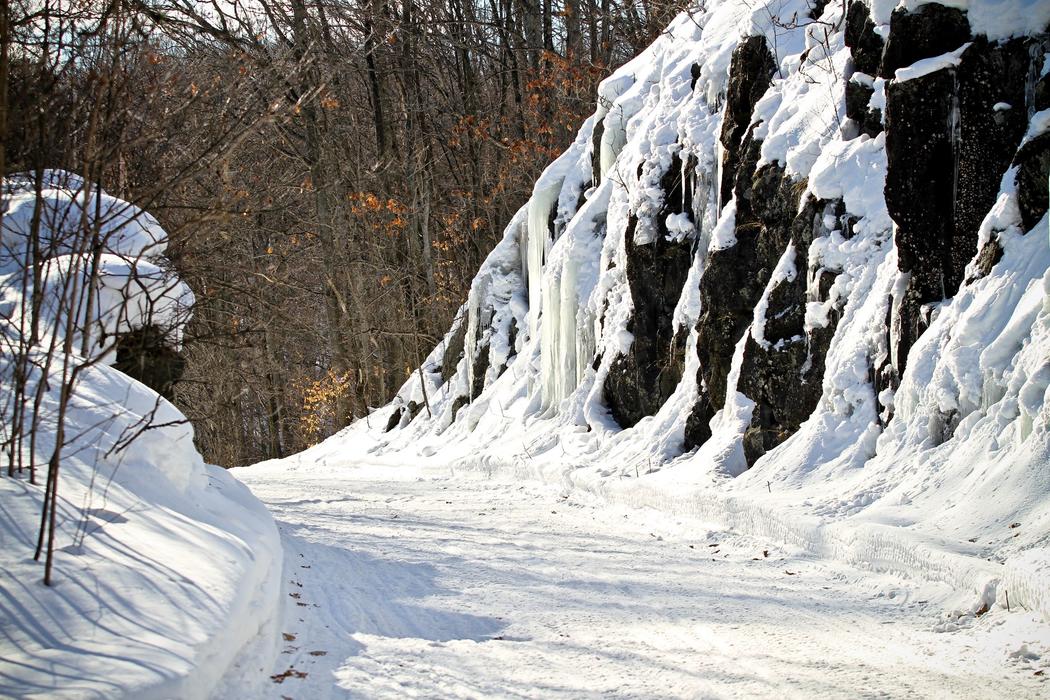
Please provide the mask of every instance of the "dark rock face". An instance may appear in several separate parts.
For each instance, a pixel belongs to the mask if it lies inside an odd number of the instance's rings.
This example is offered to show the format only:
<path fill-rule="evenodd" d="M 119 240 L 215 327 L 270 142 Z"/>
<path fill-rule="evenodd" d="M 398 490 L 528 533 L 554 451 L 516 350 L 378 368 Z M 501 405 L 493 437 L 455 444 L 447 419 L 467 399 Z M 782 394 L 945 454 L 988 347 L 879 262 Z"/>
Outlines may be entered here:
<path fill-rule="evenodd" d="M 988 275 L 996 264 L 1000 261 L 1003 255 L 1003 250 L 997 239 L 991 238 L 982 248 L 976 259 L 975 272 L 974 276 L 967 280 L 968 283 L 984 277 Z"/>
<path fill-rule="evenodd" d="M 869 109 L 869 103 L 874 92 L 873 88 L 863 83 L 851 80 L 846 83 L 845 91 L 846 107 L 846 116 L 856 124 L 859 134 L 866 134 L 874 138 L 883 130 L 881 109 Z"/>
<path fill-rule="evenodd" d="M 867 5 L 859 0 L 853 0 L 847 11 L 844 40 L 851 53 L 853 73 L 849 75 L 845 87 L 846 116 L 856 124 L 859 133 L 875 137 L 882 131 L 882 119 L 881 110 L 868 108 L 874 89 L 867 81 L 873 78 L 878 71 L 884 47 L 883 39 L 875 32 L 875 26 L 870 16 Z M 868 77 L 862 78 L 858 73 Z"/>
<path fill-rule="evenodd" d="M 698 397 L 687 419 L 684 432 L 684 449 L 688 451 L 703 444 L 712 437 L 710 426 L 710 422 L 716 414 L 717 410 L 711 401 L 711 393 L 702 382 L 702 377 L 698 377 L 699 385 Z"/>
<path fill-rule="evenodd" d="M 147 326 L 128 333 L 120 334 L 116 340 L 116 361 L 113 366 L 118 370 L 146 385 L 168 400 L 173 400 L 173 385 L 179 381 L 184 372 L 186 363 L 184 358 L 171 347 L 162 331 L 155 326 Z"/>
<path fill-rule="evenodd" d="M 440 372 L 443 383 L 447 382 L 453 376 L 460 361 L 463 358 L 465 338 L 467 329 L 467 323 L 464 312 L 464 316 L 450 338 L 443 354 Z"/>
<path fill-rule="evenodd" d="M 627 257 L 626 274 L 634 308 L 627 328 L 635 337 L 629 352 L 615 359 L 603 386 L 604 400 L 614 418 L 623 427 L 633 426 L 643 417 L 654 414 L 673 392 L 682 377 L 681 357 L 674 352 L 673 313 L 682 292 L 693 258 L 693 240 L 672 241 L 667 238 L 666 219 L 670 214 L 691 213 L 694 187 L 693 177 L 683 177 L 682 160 L 676 154 L 660 183 L 665 201 L 656 219 L 657 233 L 655 241 L 644 245 L 634 244 L 635 216 L 630 217 L 624 239 Z"/>
<path fill-rule="evenodd" d="M 958 72 L 960 122 L 958 152 L 958 173 L 954 216 L 953 281 L 962 279 L 962 269 L 976 253 L 976 235 L 982 220 L 996 200 L 1002 176 L 1008 168 L 1027 127 L 1028 120 L 1025 105 L 1025 95 L 1029 64 L 1029 52 L 1024 40 L 1016 40 L 994 45 L 979 36 L 964 54 Z M 1009 105 L 1008 109 L 994 109 L 999 103 Z"/>
<path fill-rule="evenodd" d="M 591 140 L 591 160 L 592 182 L 596 185 L 600 183 L 601 179 L 600 159 L 601 149 L 601 142 L 604 132 L 604 119 L 596 121 L 592 131 Z"/>
<path fill-rule="evenodd" d="M 507 342 L 510 350 L 506 359 L 497 369 L 496 376 L 498 377 L 502 375 L 510 365 L 517 354 L 515 349 L 518 332 L 516 321 L 512 319 L 508 329 L 508 335 Z"/>
<path fill-rule="evenodd" d="M 887 177 L 885 191 L 888 210 L 898 227 L 896 235 L 900 271 L 911 274 L 901 307 L 901 318 L 894 321 L 898 324 L 897 341 L 901 365 L 895 369 L 903 373 L 903 358 L 925 327 L 919 318 L 922 304 L 946 297 L 944 271 L 950 264 L 951 221 L 944 215 L 953 208 L 955 163 L 953 149 L 954 136 L 948 126 L 953 107 L 950 99 L 945 98 L 955 90 L 955 75 L 949 71 L 941 71 L 900 84 L 891 84 L 888 89 L 886 121 L 887 135 Z"/>
<path fill-rule="evenodd" d="M 760 157 L 761 141 L 755 140 L 750 131 L 740 145 L 741 155 L 733 193 L 736 197 L 737 215 L 735 225 L 736 246 L 709 253 L 700 283 L 701 316 L 697 324 L 697 352 L 700 362 L 697 380 L 699 395 L 685 427 L 684 448 L 689 450 L 702 444 L 712 436 L 707 422 L 723 407 L 726 390 L 726 382 L 735 346 L 750 319 L 753 307 L 764 289 L 765 281 L 755 278 L 761 267 L 756 254 L 755 245 L 760 229 L 751 205 L 754 182 L 752 177 Z M 765 270 L 767 280 L 771 268 Z"/>
<path fill-rule="evenodd" d="M 807 300 L 826 301 L 837 272 L 821 268 L 814 277 L 815 289 L 807 291 L 806 256 L 809 246 L 815 238 L 830 233 L 822 224 L 826 216 L 838 221 L 842 230 L 846 230 L 847 216 L 841 201 L 827 202 L 809 198 L 798 214 L 789 222 L 791 241 L 795 249 L 796 275 L 781 282 L 770 291 L 764 329 L 765 346 L 748 334 L 738 390 L 756 403 L 750 426 L 745 432 L 743 446 L 748 465 L 752 466 L 757 459 L 795 433 L 816 407 L 821 396 L 825 357 L 839 319 L 837 308 L 830 314 L 828 325 L 807 334 L 804 327 Z M 790 178 L 787 182 L 779 191 L 790 191 Z"/>
<path fill-rule="evenodd" d="M 1026 142 L 1016 155 L 1014 161 L 1018 168 L 1016 179 L 1018 201 L 1024 230 L 1029 231 L 1040 221 L 1047 211 L 1048 197 L 1048 173 L 1050 173 L 1050 133 L 1044 133 Z"/>
<path fill-rule="evenodd" d="M 896 70 L 910 65 L 922 59 L 938 56 L 955 50 L 972 37 L 970 27 L 965 11 L 932 3 L 920 6 L 914 13 L 903 9 L 896 10 L 891 14 L 890 34 L 883 51 L 879 75 L 886 78 L 893 78 Z"/>
<path fill-rule="evenodd" d="M 776 69 L 776 61 L 762 36 L 752 36 L 743 40 L 734 51 L 731 63 L 724 118 L 720 139 L 725 154 L 722 165 L 722 181 L 719 185 L 722 203 L 729 202 L 740 164 L 741 142 L 751 123 L 751 116 L 755 105 L 769 87 L 771 79 Z"/>
<path fill-rule="evenodd" d="M 884 45 L 882 38 L 875 31 L 875 26 L 870 16 L 867 4 L 859 0 L 852 0 L 847 10 L 844 39 L 846 45 L 851 51 L 854 66 L 854 70 L 873 76 L 877 74 L 881 62 Z"/>
<path fill-rule="evenodd" d="M 456 398 L 453 402 L 451 410 L 452 415 L 455 416 L 462 407 L 470 403 L 470 399 L 466 396 L 461 395 Z"/>
<path fill-rule="evenodd" d="M 710 253 L 700 287 L 702 313 L 697 327 L 701 377 L 715 409 L 723 407 L 727 386 L 726 382 L 736 344 L 751 321 L 754 307 L 761 297 L 771 273 L 790 239 L 791 224 L 797 213 L 798 200 L 806 185 L 793 182 L 785 176 L 783 167 L 776 163 L 766 165 L 755 171 L 761 144 L 749 138 L 735 191 L 737 209 L 735 227 L 736 245 Z"/>
<path fill-rule="evenodd" d="M 886 115 L 888 171 L 885 192 L 888 210 L 897 225 L 896 240 L 900 270 L 910 275 L 897 320 L 896 372 L 902 372 L 907 351 L 929 323 L 923 306 L 954 295 L 963 280 L 965 267 L 977 252 L 977 232 L 981 221 L 995 200 L 1001 179 L 1023 135 L 1027 122 L 1024 91 L 1028 67 L 1028 52 L 1022 40 L 993 45 L 979 37 L 963 54 L 959 65 L 901 83 L 889 83 Z M 1006 109 L 992 109 L 998 102 L 1011 106 Z"/>
<path fill-rule="evenodd" d="M 469 400 L 472 401 L 480 395 L 484 388 L 486 375 L 490 365 L 490 355 L 488 343 L 483 344 L 479 342 L 477 346 L 477 353 L 473 360 L 471 371 L 471 384 L 469 388 Z M 479 334 L 481 328 L 479 323 Z"/>
<path fill-rule="evenodd" d="M 1040 77 L 1045 59 L 1044 55 L 1050 51 L 1050 39 L 1045 38 L 1041 41 L 1033 41 L 1030 49 L 1032 54 L 1031 77 L 1033 79 L 1032 104 L 1034 111 L 1039 111 L 1050 108 L 1050 72 Z"/>
<path fill-rule="evenodd" d="M 415 401 L 409 401 L 407 404 L 400 407 L 392 413 L 386 425 L 384 432 L 389 432 L 396 428 L 406 425 L 412 421 L 419 413 L 423 406 Z"/>
<path fill-rule="evenodd" d="M 702 66 L 698 64 L 694 63 L 690 69 L 691 78 L 690 85 L 690 89 L 691 91 L 695 90 L 696 83 L 702 74 Z"/>

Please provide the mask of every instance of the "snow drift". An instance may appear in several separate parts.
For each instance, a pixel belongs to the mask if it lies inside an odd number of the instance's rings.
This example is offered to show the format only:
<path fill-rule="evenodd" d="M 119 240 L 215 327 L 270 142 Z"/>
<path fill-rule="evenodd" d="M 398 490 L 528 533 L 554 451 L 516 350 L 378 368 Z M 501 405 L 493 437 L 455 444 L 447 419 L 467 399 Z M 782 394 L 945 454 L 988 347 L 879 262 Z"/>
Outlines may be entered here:
<path fill-rule="evenodd" d="M 25 465 L 36 462 L 36 485 L 25 472 L 0 477 L 0 575 L 4 582 L 0 605 L 0 695 L 16 697 L 141 698 L 206 697 L 218 688 L 231 665 L 251 663 L 267 669 L 275 651 L 282 557 L 276 526 L 264 506 L 224 470 L 205 465 L 193 445 L 191 427 L 177 410 L 153 390 L 109 366 L 119 360 L 115 338 L 151 327 L 176 348 L 193 296 L 162 260 L 167 235 L 152 216 L 66 172 L 50 171 L 38 183 L 33 176 L 15 176 L 3 182 L 3 230 L 0 242 L 0 303 L 4 349 L 0 364 L 3 397 L 5 459 L 16 423 L 36 422 L 35 455 L 27 439 L 19 444 Z M 49 459 L 59 439 L 63 441 L 58 481 L 55 567 L 51 587 L 42 585 L 43 565 L 33 560 Z M 59 435 L 59 406 L 66 386 L 74 388 Z M 62 352 L 67 339 L 75 352 Z"/>
<path fill-rule="evenodd" d="M 937 579 L 971 592 L 970 613 L 1009 599 L 1049 615 L 1050 437 L 1048 430 L 1050 254 L 1047 243 L 1047 171 L 1050 166 L 1050 4 L 1033 0 L 930 3 L 713 0 L 679 16 L 651 47 L 600 85 L 597 110 L 569 149 L 548 168 L 479 273 L 458 322 L 390 405 L 314 450 L 319 455 L 366 445 L 372 460 L 403 459 L 405 454 L 562 480 L 623 500 L 695 512 L 867 565 Z"/>

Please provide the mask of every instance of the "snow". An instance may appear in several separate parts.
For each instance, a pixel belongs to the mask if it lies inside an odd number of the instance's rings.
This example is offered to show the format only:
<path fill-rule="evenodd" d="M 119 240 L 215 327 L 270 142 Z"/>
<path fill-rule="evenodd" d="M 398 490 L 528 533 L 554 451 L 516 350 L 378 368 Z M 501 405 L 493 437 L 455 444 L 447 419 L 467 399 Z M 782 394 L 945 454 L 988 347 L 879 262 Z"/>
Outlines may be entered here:
<path fill-rule="evenodd" d="M 5 439 L 10 426 L 16 353 L 22 347 L 31 360 L 26 394 L 30 403 L 43 379 L 35 441 L 38 484 L 31 484 L 27 475 L 0 478 L 0 577 L 4 581 L 0 609 L 0 696 L 21 698 L 222 697 L 228 672 L 259 671 L 274 656 L 282 553 L 273 520 L 262 504 L 224 470 L 204 464 L 193 445 L 193 432 L 184 416 L 152 390 L 106 365 L 113 351 L 94 341 L 87 357 L 72 355 L 56 357 L 47 378 L 41 376 L 53 334 L 66 332 L 60 299 L 62 287 L 72 280 L 86 280 L 93 265 L 82 232 L 96 232 L 99 250 L 95 304 L 76 316 L 77 349 L 87 327 L 94 339 L 156 323 L 176 345 L 193 297 L 162 259 L 167 235 L 153 217 L 63 171 L 47 171 L 41 196 L 41 315 L 37 345 L 28 345 L 27 287 L 33 275 L 23 275 L 36 202 L 31 179 L 17 176 L 4 180 L 3 246 L 0 255 L 4 353 L 0 357 Z M 59 469 L 53 586 L 43 585 L 43 564 L 32 559 L 44 496 L 47 462 L 57 441 L 59 397 L 74 365 L 80 365 L 64 424 L 65 440 Z M 27 443 L 23 455 L 27 463 L 35 461 Z"/>
<path fill-rule="evenodd" d="M 40 211 L 41 298 L 42 326 L 61 337 L 69 314 L 61 314 L 64 290 L 69 289 L 71 279 L 88 280 L 94 270 L 95 293 L 93 308 L 83 308 L 77 319 L 76 347 L 83 347 L 85 332 L 91 342 L 92 354 L 101 353 L 106 363 L 116 358 L 102 346 L 108 336 L 150 325 L 156 325 L 175 348 L 181 344 L 181 330 L 188 320 L 194 297 L 188 287 L 162 264 L 168 237 L 154 217 L 131 204 L 114 197 L 68 172 L 51 170 L 43 173 L 39 204 L 33 177 L 19 173 L 3 181 L 3 215 L 0 242 L 0 310 L 7 323 L 4 329 L 27 328 L 30 321 L 23 317 L 22 272 L 30 259 L 34 211 Z M 93 236 L 101 253 L 96 264 L 92 259 Z"/>
<path fill-rule="evenodd" d="M 66 428 L 80 437 L 67 447 L 61 473 L 54 581 L 50 589 L 42 584 L 42 564 L 31 559 L 44 489 L 16 479 L 0 478 L 0 526 L 5 544 L 0 562 L 5 594 L 0 606 L 0 696 L 26 698 L 209 697 L 249 645 L 254 647 L 246 666 L 255 671 L 273 653 L 281 556 L 280 544 L 269 512 L 223 469 L 204 465 L 193 447 L 191 430 L 174 408 L 151 391 L 108 367 L 90 369 L 81 384 Z M 150 422 L 172 424 L 150 430 L 124 450 L 111 452 L 114 443 Z M 53 443 L 53 426 L 44 423 L 38 448 L 47 455 Z M 45 407 L 53 411 L 58 387 L 46 396 Z"/>
<path fill-rule="evenodd" d="M 807 176 L 815 161 L 836 133 L 845 118 L 844 100 L 838 99 L 840 83 L 849 59 L 849 51 L 844 47 L 842 29 L 828 30 L 827 25 L 816 23 L 803 23 L 802 28 L 792 33 L 804 37 L 804 58 L 797 55 L 785 58 L 782 65 L 795 78 L 775 79 L 772 87 L 755 107 L 755 120 L 763 120 L 755 135 L 763 138 L 760 164 L 778 162 L 786 167 L 789 174 L 799 178 Z M 830 19 L 839 25 L 837 16 Z"/>
<path fill-rule="evenodd" d="M 712 232 L 709 244 L 709 252 L 713 252 L 730 248 L 736 245 L 737 241 L 735 234 L 736 199 L 732 200 L 724 207 L 716 225 Z"/>
<path fill-rule="evenodd" d="M 283 650 L 268 674 L 284 678 L 264 692 L 240 692 L 230 698 L 443 697 L 724 697 L 728 696 L 853 697 L 857 692 L 893 696 L 1038 697 L 1046 688 L 1034 671 L 1048 668 L 1050 647 L 1041 621 L 1027 612 L 948 615 L 954 592 L 943 584 L 911 582 L 893 574 L 874 574 L 816 557 L 794 545 L 735 532 L 693 515 L 621 505 L 566 485 L 524 481 L 483 470 L 361 461 L 358 457 L 316 450 L 302 456 L 233 471 L 276 513 L 287 553 Z"/>
<path fill-rule="evenodd" d="M 88 187 L 78 175 L 58 170 L 46 170 L 42 173 L 40 242 L 48 259 L 73 253 L 70 243 L 72 237 L 87 221 L 96 222 L 108 252 L 129 257 L 160 256 L 166 250 L 167 236 L 153 216 L 129 203 L 114 197 L 93 185 Z M 3 247 L 0 251 L 0 265 L 5 271 L 20 264 L 31 236 L 33 214 L 37 199 L 34 175 L 22 173 L 3 179 L 4 196 Z"/>
<path fill-rule="evenodd" d="M 966 42 L 954 51 L 942 55 L 920 60 L 910 65 L 896 70 L 895 75 L 896 82 L 900 83 L 922 77 L 947 68 L 956 67 L 961 63 L 963 54 L 971 46 L 971 42 Z"/>

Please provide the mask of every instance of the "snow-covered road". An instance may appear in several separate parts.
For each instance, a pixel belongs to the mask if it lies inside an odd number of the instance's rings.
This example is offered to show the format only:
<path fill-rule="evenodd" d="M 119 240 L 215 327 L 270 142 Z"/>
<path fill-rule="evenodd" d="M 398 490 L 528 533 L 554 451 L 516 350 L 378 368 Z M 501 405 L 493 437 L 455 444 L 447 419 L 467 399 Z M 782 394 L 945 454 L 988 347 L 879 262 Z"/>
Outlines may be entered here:
<path fill-rule="evenodd" d="M 550 487 L 411 468 L 288 469 L 288 464 L 274 463 L 234 472 L 274 511 L 286 547 L 284 644 L 270 687 L 274 698 L 411 697 L 1036 697 L 1050 691 L 1040 671 L 1048 660 L 1024 634 L 1044 627 L 1025 613 L 998 611 L 952 623 L 942 608 L 947 591 L 814 559 L 778 545 L 728 533 L 702 523 L 603 504 Z"/>

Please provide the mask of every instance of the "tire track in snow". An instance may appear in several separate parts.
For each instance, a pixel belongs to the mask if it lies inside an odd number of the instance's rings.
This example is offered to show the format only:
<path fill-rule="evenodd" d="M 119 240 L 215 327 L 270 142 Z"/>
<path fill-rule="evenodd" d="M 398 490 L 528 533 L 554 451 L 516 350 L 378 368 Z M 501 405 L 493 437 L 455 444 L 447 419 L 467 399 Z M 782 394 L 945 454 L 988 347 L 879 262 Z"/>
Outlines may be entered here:
<path fill-rule="evenodd" d="M 286 633 L 271 696 L 303 700 L 350 697 L 920 697 L 1037 697 L 1044 688 L 1031 667 L 1009 662 L 988 646 L 996 621 L 977 620 L 976 629 L 937 634 L 938 608 L 922 600 L 946 594 L 940 587 L 915 588 L 896 579 L 806 557 L 777 546 L 658 513 L 587 502 L 545 486 L 454 477 L 431 470 L 374 468 L 291 470 L 281 463 L 234 472 L 275 512 L 286 548 Z"/>

